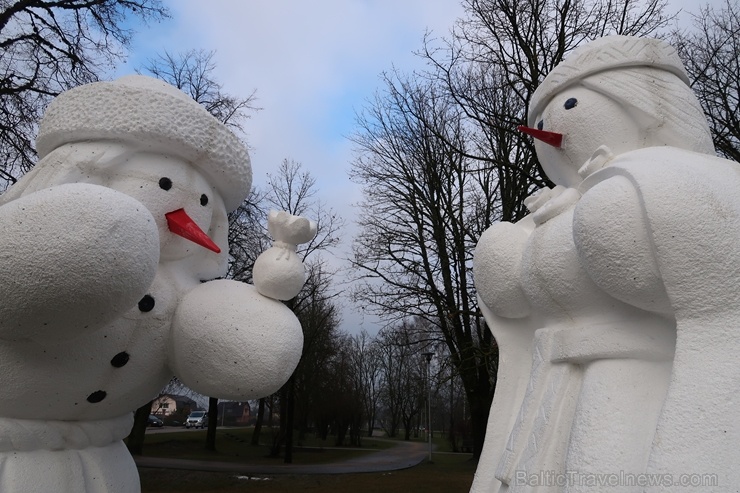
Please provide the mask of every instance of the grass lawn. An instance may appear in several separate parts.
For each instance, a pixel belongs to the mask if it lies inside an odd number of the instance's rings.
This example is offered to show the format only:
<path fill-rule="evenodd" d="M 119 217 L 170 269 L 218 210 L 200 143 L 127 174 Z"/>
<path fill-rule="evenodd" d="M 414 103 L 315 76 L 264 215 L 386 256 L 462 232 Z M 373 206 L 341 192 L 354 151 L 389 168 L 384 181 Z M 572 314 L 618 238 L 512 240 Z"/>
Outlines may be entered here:
<path fill-rule="evenodd" d="M 142 493 L 232 493 L 241 492 L 270 493 L 283 493 L 299 491 L 321 491 L 329 493 L 467 493 L 472 483 L 475 465 L 468 454 L 434 454 L 432 463 L 424 463 L 409 469 L 384 473 L 374 473 L 335 475 L 258 475 L 251 478 L 238 478 L 235 474 L 223 473 L 153 469 L 140 469 L 142 485 Z"/>
<path fill-rule="evenodd" d="M 434 453 L 432 463 L 425 462 L 410 469 L 381 473 L 330 475 L 258 475 L 249 479 L 230 473 L 141 468 L 142 493 L 207 493 L 264 492 L 325 491 L 329 493 L 415 493 L 452 493 L 469 491 L 475 470 L 475 465 L 470 454 L 456 454 L 442 453 L 447 449 L 443 438 L 433 440 L 441 453 Z M 144 455 L 153 457 L 240 462 L 248 464 L 283 464 L 282 458 L 268 458 L 270 447 L 266 444 L 250 446 L 252 428 L 217 430 L 216 453 L 204 450 L 205 431 L 195 431 L 148 434 L 144 446 Z M 306 437 L 294 450 L 294 464 L 317 464 L 341 461 L 394 446 L 393 440 L 362 438 L 362 450 L 334 446 L 333 438 L 323 442 L 313 437 Z M 272 440 L 269 431 L 263 435 L 266 441 Z"/>
<path fill-rule="evenodd" d="M 252 464 L 283 464 L 283 457 L 269 457 L 270 445 L 264 443 L 257 446 L 250 445 L 252 428 L 243 428 L 239 429 L 217 429 L 216 447 L 218 451 L 212 452 L 204 449 L 206 431 L 188 431 L 168 433 L 147 434 L 144 446 L 144 456 L 197 460 L 208 460 L 228 462 L 240 462 Z M 346 460 L 379 450 L 392 447 L 394 443 L 384 440 L 366 438 L 362 439 L 362 448 L 367 450 L 358 450 L 348 447 L 334 447 L 331 439 L 324 442 L 311 436 L 302 441 L 301 446 L 294 446 L 293 457 L 293 464 L 318 464 Z M 264 434 L 264 440 L 272 440 L 269 432 Z"/>

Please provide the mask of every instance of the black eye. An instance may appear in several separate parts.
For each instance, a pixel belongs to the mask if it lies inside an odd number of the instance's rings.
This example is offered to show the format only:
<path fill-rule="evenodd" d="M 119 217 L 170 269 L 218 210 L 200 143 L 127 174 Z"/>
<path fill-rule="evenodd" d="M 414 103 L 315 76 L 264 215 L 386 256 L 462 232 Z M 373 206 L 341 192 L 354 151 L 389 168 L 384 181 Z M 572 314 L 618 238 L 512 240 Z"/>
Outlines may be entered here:
<path fill-rule="evenodd" d="M 204 194 L 202 194 L 200 198 L 200 203 L 202 206 L 206 206 L 208 203 L 208 197 Z"/>
<path fill-rule="evenodd" d="M 574 108 L 577 104 L 578 102 L 576 98 L 569 98 L 564 104 L 564 108 L 567 110 Z"/>
<path fill-rule="evenodd" d="M 168 178 L 164 177 L 159 180 L 159 185 L 163 190 L 167 190 L 171 189 L 172 185 L 172 181 Z"/>
<path fill-rule="evenodd" d="M 537 124 L 537 129 L 539 130 L 543 130 L 544 125 L 544 121 L 542 120 L 540 120 Z"/>

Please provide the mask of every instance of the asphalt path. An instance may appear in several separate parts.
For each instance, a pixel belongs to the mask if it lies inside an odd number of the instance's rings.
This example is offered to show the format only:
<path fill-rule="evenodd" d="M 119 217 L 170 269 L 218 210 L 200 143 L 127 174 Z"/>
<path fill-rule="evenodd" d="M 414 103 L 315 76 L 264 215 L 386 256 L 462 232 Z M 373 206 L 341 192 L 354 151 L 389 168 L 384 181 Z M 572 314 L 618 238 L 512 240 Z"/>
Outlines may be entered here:
<path fill-rule="evenodd" d="M 429 449 L 427 444 L 416 442 L 395 442 L 395 446 L 391 448 L 377 451 L 359 457 L 332 463 L 308 465 L 281 464 L 271 465 L 253 465 L 234 463 L 193 460 L 160 458 L 141 456 L 135 456 L 134 459 L 138 467 L 147 468 L 161 468 L 218 472 L 229 472 L 246 475 L 261 474 L 340 474 L 391 471 L 409 468 L 417 465 L 427 458 Z"/>

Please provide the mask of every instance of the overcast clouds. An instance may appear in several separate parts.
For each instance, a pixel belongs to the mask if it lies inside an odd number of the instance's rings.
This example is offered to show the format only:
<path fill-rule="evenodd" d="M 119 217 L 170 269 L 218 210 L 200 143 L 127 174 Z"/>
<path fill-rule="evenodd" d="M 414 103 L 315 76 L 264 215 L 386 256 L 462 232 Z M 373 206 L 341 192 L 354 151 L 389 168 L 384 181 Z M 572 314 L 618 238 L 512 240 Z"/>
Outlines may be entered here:
<path fill-rule="evenodd" d="M 163 0 L 171 10 L 172 18 L 142 31 L 134 39 L 132 56 L 127 71 L 142 64 L 149 57 L 166 50 L 173 54 L 193 49 L 216 50 L 217 77 L 227 93 L 246 97 L 255 89 L 260 110 L 246 125 L 256 185 L 264 183 L 265 173 L 273 172 L 285 157 L 300 162 L 316 177 L 321 198 L 349 221 L 353 216 L 351 205 L 359 200 L 359 188 L 348 180 L 347 173 L 351 159 L 351 145 L 345 137 L 353 132 L 354 115 L 380 86 L 379 74 L 395 66 L 408 72 L 421 63 L 411 52 L 420 48 L 425 29 L 444 37 L 463 10 L 458 0 L 208 0 Z M 363 321 L 349 310 L 344 310 L 343 329 L 356 333 Z M 672 6 L 696 9 L 692 0 L 672 0 Z M 363 326 L 373 335 L 379 328 L 367 318 Z M 344 250 L 349 247 L 352 228 L 347 228 Z"/>

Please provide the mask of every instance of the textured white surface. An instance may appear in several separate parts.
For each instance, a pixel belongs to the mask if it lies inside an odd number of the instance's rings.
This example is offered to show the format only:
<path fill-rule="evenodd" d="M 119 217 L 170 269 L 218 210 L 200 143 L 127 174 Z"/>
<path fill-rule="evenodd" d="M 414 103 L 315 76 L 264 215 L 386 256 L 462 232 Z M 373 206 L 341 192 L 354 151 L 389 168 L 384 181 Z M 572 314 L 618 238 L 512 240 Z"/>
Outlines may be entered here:
<path fill-rule="evenodd" d="M 12 202 L 1 209 L 0 226 L 3 236 L 0 266 L 0 300 L 0 338 L 13 340 L 24 339 L 67 339 L 86 335 L 124 313 L 143 296 L 154 278 L 159 258 L 158 236 L 154 219 L 142 204 L 121 193 L 97 185 L 69 184 L 40 191 Z M 33 310 L 19 309 L 30 304 L 33 299 Z"/>
<path fill-rule="evenodd" d="M 173 154 L 198 165 L 200 169 L 218 189 L 229 211 L 235 210 L 250 190 L 252 177 L 247 150 L 235 135 L 213 117 L 201 106 L 175 88 L 159 80 L 144 76 L 130 75 L 111 82 L 98 82 L 77 87 L 61 94 L 49 105 L 41 124 L 37 141 L 37 149 L 41 158 L 62 144 L 86 141 L 123 141 L 142 148 Z"/>
<path fill-rule="evenodd" d="M 301 261 L 296 254 L 297 245 L 311 241 L 316 234 L 317 226 L 314 222 L 299 216 L 294 216 L 283 211 L 270 211 L 268 218 L 268 229 L 273 238 L 273 246 L 261 254 L 257 259 L 253 267 L 253 282 L 257 289 L 262 295 L 279 300 L 290 300 L 298 294 L 305 281 L 305 269 Z"/>
<path fill-rule="evenodd" d="M 227 208 L 235 208 L 248 192 L 252 171 L 243 145 L 183 93 L 156 80 L 136 76 L 112 83 L 97 83 L 75 89 L 55 100 L 41 126 L 39 148 L 42 160 L 0 198 L 0 351 L 0 493 L 40 491 L 135 493 L 139 491 L 137 470 L 122 441 L 131 427 L 131 412 L 152 399 L 177 371 L 196 390 L 211 396 L 240 398 L 264 396 L 276 390 L 289 378 L 302 352 L 302 329 L 292 312 L 280 302 L 260 295 L 254 287 L 231 281 L 208 281 L 225 274 L 229 252 Z M 165 214 L 180 209 L 223 250 L 219 255 L 169 231 Z M 290 280 L 289 290 L 301 289 L 301 282 Z M 307 219 L 295 218 L 291 222 L 311 224 Z M 303 275 L 301 261 L 292 267 Z M 273 281 L 277 290 L 286 290 L 279 281 Z M 279 226 L 277 234 L 291 231 Z"/>
<path fill-rule="evenodd" d="M 303 335 L 300 324 L 290 309 L 280 302 L 260 295 L 253 286 L 231 280 L 218 280 L 203 284 L 191 290 L 183 299 L 175 313 L 171 346 L 172 368 L 186 385 L 204 395 L 233 400 L 244 400 L 262 397 L 277 391 L 290 376 L 300 360 L 303 347 Z"/>
<path fill-rule="evenodd" d="M 680 481 L 704 481 L 696 491 L 735 491 L 739 486 L 740 408 L 734 403 L 740 374 L 735 328 L 740 322 L 738 268 L 740 264 L 740 165 L 714 156 L 707 124 L 673 48 L 660 41 L 616 36 L 598 40 L 575 51 L 546 78 L 534 96 L 529 116 L 530 125 L 564 135 L 561 149 L 536 141 L 537 155 L 549 177 L 559 186 L 527 200 L 532 214 L 516 225 L 496 225 L 482 236 L 474 257 L 475 278 L 484 314 L 500 346 L 499 382 L 491 409 L 487 438 L 471 492 L 605 492 L 592 482 L 596 475 L 618 477 L 610 492 L 675 491 Z M 642 481 L 659 482 L 648 488 L 641 487 Z"/>

